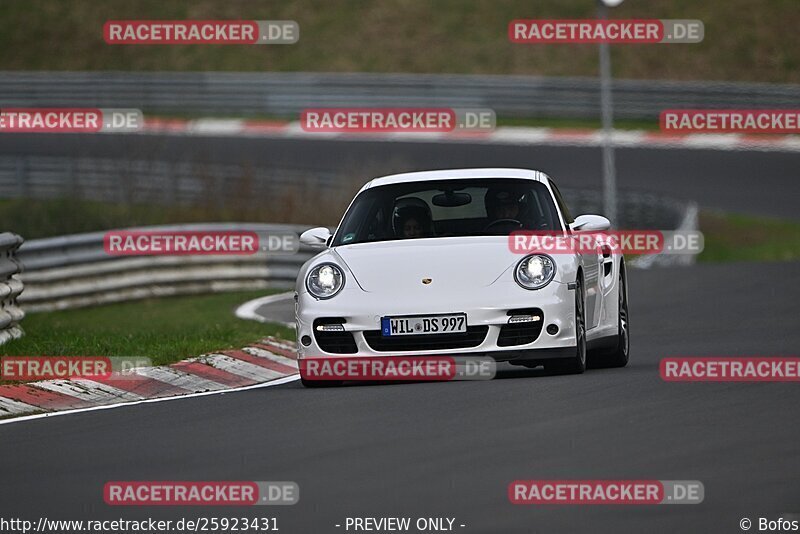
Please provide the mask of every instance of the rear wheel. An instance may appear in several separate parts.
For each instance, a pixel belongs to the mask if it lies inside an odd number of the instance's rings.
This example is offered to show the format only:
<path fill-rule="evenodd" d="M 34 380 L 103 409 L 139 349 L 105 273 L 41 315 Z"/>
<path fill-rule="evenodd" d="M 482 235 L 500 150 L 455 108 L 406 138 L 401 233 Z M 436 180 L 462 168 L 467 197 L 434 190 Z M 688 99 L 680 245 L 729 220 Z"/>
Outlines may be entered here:
<path fill-rule="evenodd" d="M 575 355 L 570 358 L 554 360 L 545 364 L 545 369 L 572 374 L 581 374 L 586 370 L 587 352 L 585 318 L 585 305 L 582 282 L 579 278 L 576 282 L 575 295 L 575 326 L 576 340 Z"/>

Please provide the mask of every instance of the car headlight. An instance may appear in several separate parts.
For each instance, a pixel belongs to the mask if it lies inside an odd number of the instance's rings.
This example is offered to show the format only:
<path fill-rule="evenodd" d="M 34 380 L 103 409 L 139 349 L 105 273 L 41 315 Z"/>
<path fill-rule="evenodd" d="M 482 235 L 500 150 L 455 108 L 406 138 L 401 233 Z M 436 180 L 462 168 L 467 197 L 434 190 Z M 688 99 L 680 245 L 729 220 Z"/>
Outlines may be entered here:
<path fill-rule="evenodd" d="M 327 299 L 336 295 L 342 288 L 344 284 L 344 273 L 339 267 L 331 263 L 323 263 L 311 269 L 306 278 L 306 286 L 310 294 L 319 299 Z"/>
<path fill-rule="evenodd" d="M 517 265 L 515 271 L 515 280 L 521 287 L 532 290 L 539 289 L 547 285 L 553 279 L 556 269 L 555 263 L 552 258 L 546 255 L 539 254 L 535 254 L 524 257 Z"/>

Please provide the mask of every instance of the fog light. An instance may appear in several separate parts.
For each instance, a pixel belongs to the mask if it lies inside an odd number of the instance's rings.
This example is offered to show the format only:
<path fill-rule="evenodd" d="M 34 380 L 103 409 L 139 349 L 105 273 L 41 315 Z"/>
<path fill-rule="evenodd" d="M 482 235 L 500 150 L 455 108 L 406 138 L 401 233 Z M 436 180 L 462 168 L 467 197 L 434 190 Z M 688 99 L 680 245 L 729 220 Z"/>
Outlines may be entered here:
<path fill-rule="evenodd" d="M 302 345 L 307 347 L 308 346 L 311 344 L 312 340 L 310 336 L 306 335 L 305 335 L 301 337 L 301 341 Z"/>
<path fill-rule="evenodd" d="M 511 324 L 521 323 L 536 322 L 540 321 L 542 319 L 538 316 L 534 315 L 514 315 L 509 318 L 508 323 Z"/>
<path fill-rule="evenodd" d="M 559 331 L 559 327 L 555 324 L 549 324 L 546 328 L 547 333 L 550 335 L 556 335 Z"/>
<path fill-rule="evenodd" d="M 317 326 L 315 330 L 325 332 L 333 332 L 331 331 L 341 332 L 345 331 L 345 327 L 341 324 L 322 324 Z"/>

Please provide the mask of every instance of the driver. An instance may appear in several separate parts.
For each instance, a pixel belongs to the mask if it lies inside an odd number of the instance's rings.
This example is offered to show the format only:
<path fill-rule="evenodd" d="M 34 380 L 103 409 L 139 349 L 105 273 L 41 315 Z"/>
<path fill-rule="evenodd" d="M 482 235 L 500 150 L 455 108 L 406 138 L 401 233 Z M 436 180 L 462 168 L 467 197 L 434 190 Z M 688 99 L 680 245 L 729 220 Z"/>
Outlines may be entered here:
<path fill-rule="evenodd" d="M 392 225 L 395 236 L 404 239 L 412 238 L 429 237 L 433 235 L 432 228 L 432 219 L 429 206 L 420 199 L 414 198 L 408 198 L 398 201 L 394 209 L 392 219 Z"/>
<path fill-rule="evenodd" d="M 418 217 L 410 216 L 402 221 L 401 233 L 403 238 L 417 238 L 423 236 L 423 226 Z"/>
<path fill-rule="evenodd" d="M 503 189 L 489 189 L 486 194 L 485 201 L 486 211 L 490 222 L 506 219 L 517 221 L 522 217 L 525 199 L 524 193 Z"/>

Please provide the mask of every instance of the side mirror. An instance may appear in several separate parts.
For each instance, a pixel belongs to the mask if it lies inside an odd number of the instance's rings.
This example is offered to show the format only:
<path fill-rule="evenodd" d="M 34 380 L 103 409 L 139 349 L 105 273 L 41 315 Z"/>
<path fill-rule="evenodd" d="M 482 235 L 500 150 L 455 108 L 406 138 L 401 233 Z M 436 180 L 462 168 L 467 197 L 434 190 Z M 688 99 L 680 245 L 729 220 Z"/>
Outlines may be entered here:
<path fill-rule="evenodd" d="M 570 224 L 570 228 L 575 231 L 600 231 L 609 230 L 611 226 L 610 221 L 605 217 L 598 215 L 592 215 L 589 214 L 585 215 L 581 215 L 575 218 L 574 222 Z"/>
<path fill-rule="evenodd" d="M 322 247 L 326 246 L 332 234 L 328 228 L 324 227 L 316 227 L 303 232 L 300 237 L 300 243 L 312 247 Z"/>

